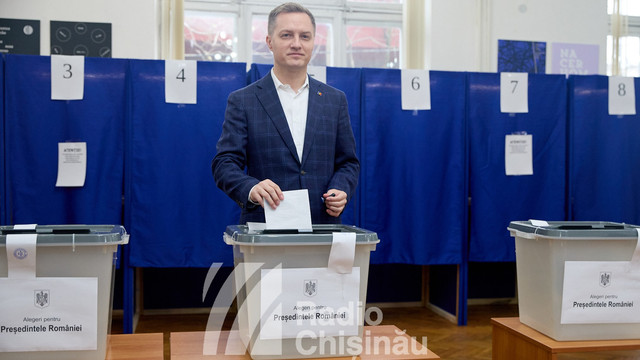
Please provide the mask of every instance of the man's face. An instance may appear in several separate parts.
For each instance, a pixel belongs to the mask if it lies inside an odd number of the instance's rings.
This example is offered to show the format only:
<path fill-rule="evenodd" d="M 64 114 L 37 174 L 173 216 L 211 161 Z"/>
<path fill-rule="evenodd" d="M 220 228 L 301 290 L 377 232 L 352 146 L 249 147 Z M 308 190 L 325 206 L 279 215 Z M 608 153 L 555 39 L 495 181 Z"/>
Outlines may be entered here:
<path fill-rule="evenodd" d="M 313 51 L 314 43 L 314 28 L 308 15 L 304 13 L 282 13 L 277 16 L 275 27 L 273 34 L 269 34 L 266 39 L 268 45 L 274 56 L 274 64 L 284 69 L 296 70 L 306 67 L 310 60 Z"/>

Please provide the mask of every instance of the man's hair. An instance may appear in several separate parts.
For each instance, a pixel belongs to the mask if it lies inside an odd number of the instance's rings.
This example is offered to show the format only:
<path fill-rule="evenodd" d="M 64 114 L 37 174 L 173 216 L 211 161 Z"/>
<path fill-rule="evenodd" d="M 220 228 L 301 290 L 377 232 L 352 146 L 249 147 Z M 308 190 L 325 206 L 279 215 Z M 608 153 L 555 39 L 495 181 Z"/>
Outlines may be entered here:
<path fill-rule="evenodd" d="M 313 30 L 315 35 L 316 28 L 316 24 L 315 19 L 312 13 L 308 9 L 301 5 L 297 3 L 291 2 L 287 2 L 289 3 L 284 3 L 273 9 L 270 13 L 268 19 L 268 35 L 272 35 L 275 29 L 277 16 L 283 13 L 304 13 L 308 15 L 310 19 L 313 26 Z"/>

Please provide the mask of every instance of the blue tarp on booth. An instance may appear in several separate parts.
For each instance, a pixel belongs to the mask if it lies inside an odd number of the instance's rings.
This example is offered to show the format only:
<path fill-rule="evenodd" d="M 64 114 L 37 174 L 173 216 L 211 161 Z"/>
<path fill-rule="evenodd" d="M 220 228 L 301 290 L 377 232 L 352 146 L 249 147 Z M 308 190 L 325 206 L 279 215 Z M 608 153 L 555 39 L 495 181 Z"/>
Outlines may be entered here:
<path fill-rule="evenodd" d="M 640 115 L 608 115 L 608 76 L 570 76 L 571 115 L 570 120 L 570 172 L 569 181 L 571 206 L 569 219 L 575 221 L 609 221 L 640 224 L 640 148 Z M 637 114 L 639 101 L 640 79 L 634 78 Z"/>
<path fill-rule="evenodd" d="M 51 100 L 51 72 L 50 57 L 19 55 L 6 55 L 5 62 L 5 131 L 4 137 L 6 176 L 6 223 L 11 224 L 29 223 L 46 224 L 122 224 L 122 215 L 124 136 L 124 126 L 126 95 L 125 87 L 126 60 L 93 58 L 85 58 L 84 100 Z M 87 142 L 87 167 L 85 184 L 81 187 L 56 187 L 58 167 L 58 146 L 59 142 Z"/>
<path fill-rule="evenodd" d="M 371 258 L 372 263 L 401 263 L 421 265 L 432 264 L 460 264 L 463 256 L 462 244 L 466 239 L 466 224 L 467 202 L 465 186 L 466 169 L 465 148 L 465 107 L 466 73 L 431 71 L 430 76 L 432 110 L 418 112 L 401 110 L 401 70 L 363 69 L 362 108 L 362 168 L 361 179 L 362 227 L 377 233 L 381 241 Z"/>
<path fill-rule="evenodd" d="M 221 132 L 228 94 L 246 85 L 246 64 L 239 63 L 198 62 L 197 104 L 165 104 L 164 85 L 164 61 L 142 60 L 131 60 L 131 114 L 127 138 L 127 174 L 125 191 L 126 207 L 126 224 L 131 236 L 130 265 L 140 267 L 208 267 L 214 262 L 222 262 L 226 265 L 232 265 L 232 248 L 224 243 L 222 236 L 227 225 L 237 223 L 239 219 L 239 207 L 216 186 L 211 171 L 211 163 L 216 151 L 215 147 Z"/>
<path fill-rule="evenodd" d="M 469 261 L 515 261 L 515 243 L 507 229 L 510 221 L 535 219 L 546 220 L 565 220 L 566 129 L 567 107 L 567 79 L 560 75 L 528 75 L 528 113 L 509 114 L 500 112 L 500 74 L 470 73 L 469 78 L 468 122 L 470 167 L 469 182 L 471 202 L 470 213 L 470 238 Z M 508 134 L 532 134 L 533 148 L 533 175 L 507 176 L 505 170 L 505 138 Z"/>

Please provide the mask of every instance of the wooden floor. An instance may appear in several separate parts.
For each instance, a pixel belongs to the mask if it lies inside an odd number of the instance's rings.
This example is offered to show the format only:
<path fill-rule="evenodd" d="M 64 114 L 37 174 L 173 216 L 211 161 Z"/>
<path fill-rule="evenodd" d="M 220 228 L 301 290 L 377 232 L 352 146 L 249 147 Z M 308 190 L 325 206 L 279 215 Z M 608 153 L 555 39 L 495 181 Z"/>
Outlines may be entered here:
<path fill-rule="evenodd" d="M 427 347 L 443 359 L 460 360 L 482 360 L 491 359 L 491 329 L 490 318 L 495 317 L 518 316 L 517 306 L 511 305 L 477 305 L 468 307 L 468 326 L 458 326 L 429 310 L 425 308 L 382 308 L 383 324 L 395 325 L 409 335 L 421 341 L 423 337 L 427 338 Z M 206 327 L 208 314 L 170 315 L 143 315 L 140 319 L 135 333 L 146 333 L 163 332 L 165 339 L 165 359 L 169 360 L 169 333 L 183 331 L 203 331 Z M 112 326 L 112 333 L 122 333 L 122 319 L 115 315 Z"/>

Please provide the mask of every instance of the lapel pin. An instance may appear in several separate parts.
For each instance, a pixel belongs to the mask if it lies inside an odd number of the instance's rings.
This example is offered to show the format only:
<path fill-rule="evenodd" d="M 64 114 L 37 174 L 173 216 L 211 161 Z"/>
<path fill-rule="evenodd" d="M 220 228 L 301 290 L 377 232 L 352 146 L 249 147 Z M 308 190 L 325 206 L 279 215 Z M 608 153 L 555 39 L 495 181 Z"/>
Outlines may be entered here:
<path fill-rule="evenodd" d="M 317 94 L 320 96 L 322 96 L 322 92 L 318 91 Z"/>

